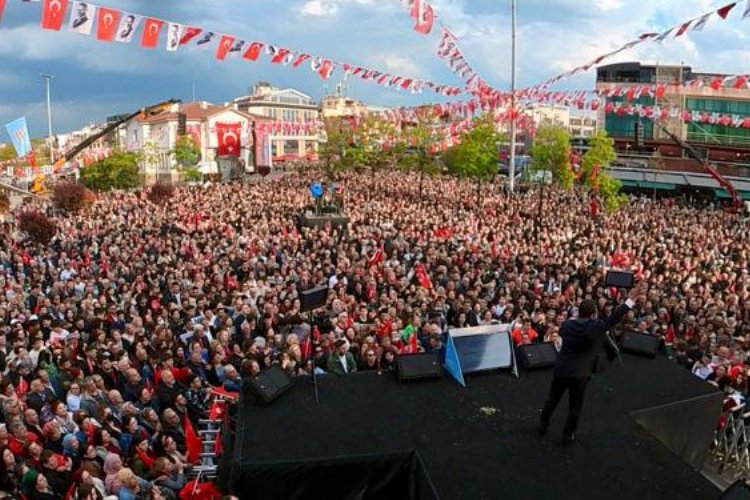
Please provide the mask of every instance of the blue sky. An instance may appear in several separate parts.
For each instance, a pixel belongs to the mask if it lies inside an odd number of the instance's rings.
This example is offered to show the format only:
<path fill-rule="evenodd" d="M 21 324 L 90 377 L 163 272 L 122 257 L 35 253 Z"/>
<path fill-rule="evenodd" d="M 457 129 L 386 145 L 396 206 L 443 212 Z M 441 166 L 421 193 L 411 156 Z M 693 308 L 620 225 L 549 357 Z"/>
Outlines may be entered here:
<path fill-rule="evenodd" d="M 295 87 L 318 99 L 343 76 L 340 70 L 326 83 L 304 66 L 298 69 L 272 66 L 266 59 L 253 63 L 238 60 L 215 61 L 212 50 L 181 49 L 178 53 L 141 49 L 137 39 L 130 45 L 103 42 L 67 31 L 47 32 L 39 27 L 41 4 L 8 0 L 0 35 L 0 125 L 27 114 L 33 137 L 47 133 L 42 73 L 53 73 L 54 131 L 63 132 L 167 98 L 191 99 L 194 79 L 198 98 L 220 103 L 245 94 L 252 84 L 262 79 L 283 87 Z M 412 32 L 410 19 L 399 0 L 98 0 L 101 5 L 239 36 L 249 41 L 262 41 L 391 73 L 425 78 L 455 86 L 461 83 L 434 54 L 440 38 L 437 29 L 427 38 Z M 657 31 L 722 6 L 725 2 L 670 0 L 639 2 L 620 0 L 518 0 L 518 85 L 527 87 L 590 60 L 647 31 Z M 460 37 L 465 56 L 489 83 L 500 89 L 509 89 L 510 61 L 510 0 L 433 0 L 437 15 Z M 704 72 L 750 73 L 750 51 L 745 49 L 750 20 L 740 20 L 745 5 L 743 0 L 724 22 L 714 18 L 703 32 L 658 44 L 647 44 L 618 56 L 611 62 L 638 59 L 666 64 L 684 62 Z M 428 91 L 417 97 L 356 80 L 351 85 L 351 95 L 373 105 L 394 106 L 439 101 L 438 97 Z M 593 88 L 594 71 L 564 82 L 558 88 Z M 0 142 L 8 141 L 3 132 Z"/>

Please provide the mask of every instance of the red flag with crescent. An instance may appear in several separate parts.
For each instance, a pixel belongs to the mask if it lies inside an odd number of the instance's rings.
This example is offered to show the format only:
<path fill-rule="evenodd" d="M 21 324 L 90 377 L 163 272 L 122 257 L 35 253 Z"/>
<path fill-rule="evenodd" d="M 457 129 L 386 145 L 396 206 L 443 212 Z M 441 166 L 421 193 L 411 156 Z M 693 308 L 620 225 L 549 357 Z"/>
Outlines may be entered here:
<path fill-rule="evenodd" d="M 233 156 L 237 157 L 240 155 L 241 143 L 241 123 L 216 123 L 217 143 L 217 156 Z"/>
<path fill-rule="evenodd" d="M 141 45 L 145 48 L 156 48 L 158 44 L 160 32 L 164 23 L 163 21 L 149 17 L 145 22 L 143 28 L 142 42 Z"/>
<path fill-rule="evenodd" d="M 233 46 L 235 38 L 231 36 L 225 35 L 221 37 L 221 38 L 217 48 L 216 57 L 219 61 L 223 61 L 226 57 Z"/>
<path fill-rule="evenodd" d="M 42 28 L 50 30 L 60 31 L 62 26 L 67 8 L 68 0 L 44 0 L 42 14 Z"/>
<path fill-rule="evenodd" d="M 99 7 L 98 14 L 97 38 L 98 40 L 110 42 L 114 40 L 118 28 L 121 15 L 119 11 L 105 7 Z"/>

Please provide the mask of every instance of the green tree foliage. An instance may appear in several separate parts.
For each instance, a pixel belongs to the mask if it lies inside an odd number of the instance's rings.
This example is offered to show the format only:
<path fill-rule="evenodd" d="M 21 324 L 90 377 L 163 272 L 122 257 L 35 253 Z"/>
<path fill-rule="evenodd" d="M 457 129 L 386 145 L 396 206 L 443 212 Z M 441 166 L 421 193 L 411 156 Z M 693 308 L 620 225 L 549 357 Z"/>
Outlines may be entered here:
<path fill-rule="evenodd" d="M 177 139 L 174 149 L 170 152 L 174 155 L 175 159 L 180 166 L 186 168 L 196 166 L 201 159 L 201 152 L 195 143 L 192 137 L 188 136 L 182 136 Z"/>
<path fill-rule="evenodd" d="M 543 124 L 537 131 L 531 151 L 531 170 L 536 171 L 551 171 L 554 180 L 567 189 L 573 187 L 574 177 L 570 163 L 570 136 L 567 130 L 563 127 L 555 125 Z"/>
<path fill-rule="evenodd" d="M 497 144 L 503 140 L 503 136 L 497 132 L 491 115 L 485 115 L 475 120 L 474 126 L 461 137 L 461 142 L 449 150 L 444 157 L 444 161 L 450 173 L 462 178 L 472 178 L 480 182 L 491 178 L 497 173 Z"/>
<path fill-rule="evenodd" d="M 0 146 L 0 161 L 6 161 L 15 159 L 17 156 L 14 147 L 10 144 L 5 144 Z"/>
<path fill-rule="evenodd" d="M 118 152 L 111 156 L 95 163 L 88 167 L 84 168 L 81 172 L 80 180 L 83 185 L 95 191 L 108 191 L 114 189 L 129 189 L 134 188 L 140 185 L 141 181 L 138 164 L 139 160 L 139 156 L 135 154 L 126 152 Z"/>
<path fill-rule="evenodd" d="M 603 201 L 606 209 L 611 212 L 618 210 L 623 204 L 627 203 L 627 196 L 620 194 L 621 182 L 609 175 L 609 165 L 617 158 L 614 146 L 614 142 L 605 132 L 599 131 L 589 141 L 589 149 L 584 155 L 581 162 L 582 180 L 588 188 L 599 194 Z"/>

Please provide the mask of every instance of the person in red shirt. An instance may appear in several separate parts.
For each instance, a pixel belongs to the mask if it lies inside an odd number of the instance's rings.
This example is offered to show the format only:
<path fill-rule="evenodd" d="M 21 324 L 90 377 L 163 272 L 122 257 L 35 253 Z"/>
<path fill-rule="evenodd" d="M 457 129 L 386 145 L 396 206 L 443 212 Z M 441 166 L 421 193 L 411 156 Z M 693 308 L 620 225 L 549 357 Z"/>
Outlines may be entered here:
<path fill-rule="evenodd" d="M 516 346 L 521 345 L 530 344 L 536 341 L 539 336 L 537 332 L 531 327 L 531 323 L 529 319 L 524 319 L 520 328 L 516 328 L 512 333 L 513 341 Z"/>

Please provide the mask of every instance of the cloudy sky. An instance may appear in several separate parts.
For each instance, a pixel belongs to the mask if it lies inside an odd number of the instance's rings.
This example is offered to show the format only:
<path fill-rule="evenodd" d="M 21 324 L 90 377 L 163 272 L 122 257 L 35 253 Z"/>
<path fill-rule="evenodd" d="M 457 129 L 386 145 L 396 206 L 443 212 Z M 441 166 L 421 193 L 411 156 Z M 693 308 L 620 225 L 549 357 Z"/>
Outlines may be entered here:
<path fill-rule="evenodd" d="M 174 53 L 139 48 L 139 39 L 128 45 L 103 42 L 67 31 L 51 32 L 40 29 L 41 4 L 8 0 L 0 31 L 0 125 L 26 114 L 33 136 L 46 134 L 46 116 L 41 72 L 53 74 L 53 106 L 55 131 L 62 132 L 171 97 L 190 101 L 195 83 L 197 98 L 220 103 L 245 94 L 252 84 L 262 79 L 283 87 L 295 87 L 318 99 L 343 76 L 339 69 L 327 83 L 304 66 L 298 69 L 273 66 L 264 58 L 255 63 L 235 59 L 220 63 L 213 58 L 213 52 L 187 48 Z M 456 86 L 461 83 L 434 54 L 439 42 L 438 28 L 427 38 L 412 32 L 410 18 L 399 0 L 101 0 L 101 5 L 234 35 L 250 41 L 261 41 L 391 73 L 424 78 Z M 608 52 L 644 32 L 659 31 L 722 6 L 726 2 L 703 0 L 652 0 L 645 2 L 618 0 L 518 0 L 518 86 L 530 86 Z M 510 88 L 510 0 L 433 0 L 436 13 L 459 38 L 465 56 L 486 80 L 500 90 Z M 650 43 L 617 56 L 613 61 L 635 60 L 671 64 L 682 61 L 703 72 L 750 73 L 750 50 L 744 49 L 750 29 L 750 19 L 741 20 L 746 0 L 742 0 L 725 22 L 714 16 L 704 31 L 665 41 L 662 45 Z M 355 80 L 350 87 L 350 94 L 370 104 L 388 106 L 434 102 L 439 99 L 432 93 L 414 96 Z M 564 82 L 558 89 L 592 89 L 594 77 L 592 72 Z M 0 143 L 9 139 L 0 131 Z"/>

